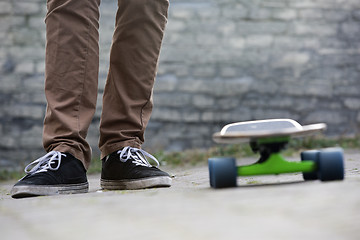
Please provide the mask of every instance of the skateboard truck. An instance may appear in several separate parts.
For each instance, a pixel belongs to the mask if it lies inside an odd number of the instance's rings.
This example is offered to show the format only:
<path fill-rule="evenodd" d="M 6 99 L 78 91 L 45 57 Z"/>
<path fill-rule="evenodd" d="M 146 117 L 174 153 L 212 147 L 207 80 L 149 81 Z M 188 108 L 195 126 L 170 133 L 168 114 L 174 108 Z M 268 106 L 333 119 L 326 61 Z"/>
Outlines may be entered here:
<path fill-rule="evenodd" d="M 281 151 L 286 148 L 286 147 L 289 142 L 290 138 L 286 137 L 281 137 L 283 138 L 274 139 L 276 138 L 270 139 L 263 139 L 262 141 L 252 140 L 250 142 L 250 146 L 253 152 L 255 153 L 259 152 L 260 154 L 260 158 L 257 163 L 261 163 L 265 161 L 269 158 L 271 154 L 275 153 L 279 153 Z"/>
<path fill-rule="evenodd" d="M 288 161 L 280 154 L 289 142 L 292 136 L 299 135 L 304 132 L 300 124 L 295 122 L 296 128 L 292 129 L 287 123 L 294 124 L 294 120 L 284 119 L 277 119 L 275 120 L 255 121 L 238 123 L 241 127 L 241 131 L 229 131 L 229 125 L 223 127 L 228 131 L 222 131 L 221 135 L 215 134 L 214 137 L 218 142 L 234 142 L 234 140 L 245 139 L 249 141 L 251 149 L 255 152 L 260 154 L 260 158 L 256 163 L 245 166 L 236 166 L 236 159 L 228 157 L 212 158 L 208 160 L 209 165 L 210 183 L 211 187 L 215 188 L 232 187 L 237 186 L 237 176 L 248 176 L 289 173 L 302 172 L 304 180 L 314 180 L 319 179 L 323 181 L 338 180 L 344 179 L 343 151 L 339 148 L 334 148 L 319 150 L 306 151 L 301 153 L 301 162 Z M 312 127 L 311 133 L 324 129 L 327 125 L 321 125 L 308 125 Z M 286 123 L 286 128 L 281 129 L 281 123 Z M 277 126 L 276 130 L 270 129 L 273 124 Z M 251 132 L 246 132 L 246 128 L 251 129 Z M 254 126 L 261 129 L 257 130 Z"/>

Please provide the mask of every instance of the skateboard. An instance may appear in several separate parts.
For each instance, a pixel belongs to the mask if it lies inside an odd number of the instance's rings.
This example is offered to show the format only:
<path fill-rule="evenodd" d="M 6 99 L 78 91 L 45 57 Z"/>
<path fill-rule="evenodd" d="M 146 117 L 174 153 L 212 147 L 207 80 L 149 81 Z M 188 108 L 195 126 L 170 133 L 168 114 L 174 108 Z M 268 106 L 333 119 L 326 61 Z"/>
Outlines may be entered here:
<path fill-rule="evenodd" d="M 234 144 L 248 142 L 252 150 L 260 155 L 260 159 L 254 164 L 243 166 L 236 166 L 236 159 L 231 157 L 219 157 L 209 158 L 208 161 L 210 180 L 210 186 L 214 188 L 237 187 L 237 176 L 250 176 L 301 172 L 305 181 L 312 180 L 330 181 L 344 179 L 344 161 L 343 150 L 340 148 L 331 148 L 316 150 L 308 150 L 301 153 L 301 161 L 295 162 L 288 161 L 281 155 L 281 151 L 285 148 L 292 138 L 309 136 L 326 130 L 326 124 L 322 123 L 307 125 L 303 126 L 294 120 L 290 119 L 270 119 L 268 120 L 262 120 L 241 122 L 229 124 L 223 127 L 221 131 L 213 134 L 213 140 L 218 143 Z"/>

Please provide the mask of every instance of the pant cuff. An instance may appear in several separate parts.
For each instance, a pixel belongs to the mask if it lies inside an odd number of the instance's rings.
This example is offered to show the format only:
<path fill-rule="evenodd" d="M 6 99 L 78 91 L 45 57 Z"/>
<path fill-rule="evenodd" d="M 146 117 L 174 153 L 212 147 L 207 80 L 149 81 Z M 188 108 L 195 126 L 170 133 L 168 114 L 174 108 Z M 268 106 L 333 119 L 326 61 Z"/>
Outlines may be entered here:
<path fill-rule="evenodd" d="M 124 141 L 113 144 L 109 146 L 105 146 L 102 148 L 101 149 L 101 159 L 102 159 L 110 154 L 123 148 L 128 146 L 131 147 L 137 148 L 141 148 L 141 144 L 135 140 L 127 140 L 129 141 Z"/>

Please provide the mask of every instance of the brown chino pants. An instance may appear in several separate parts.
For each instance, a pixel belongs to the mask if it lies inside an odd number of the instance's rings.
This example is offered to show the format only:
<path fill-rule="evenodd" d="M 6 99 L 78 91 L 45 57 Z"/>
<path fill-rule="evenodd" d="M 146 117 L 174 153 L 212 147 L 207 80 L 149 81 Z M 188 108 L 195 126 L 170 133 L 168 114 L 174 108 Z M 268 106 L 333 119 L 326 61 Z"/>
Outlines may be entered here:
<path fill-rule="evenodd" d="M 53 150 L 70 153 L 83 162 L 87 169 L 91 159 L 91 149 L 86 140 L 87 132 L 95 111 L 98 87 L 99 49 L 98 39 L 99 17 L 99 10 L 100 0 L 47 0 L 46 33 L 47 40 L 46 49 L 45 93 L 48 103 L 44 122 L 43 141 L 45 150 L 49 152 Z M 140 147 L 144 140 L 144 132 L 150 117 L 152 108 L 152 92 L 160 49 L 167 18 L 169 0 L 118 0 L 118 9 L 115 22 L 115 30 L 110 55 L 110 66 L 108 76 L 103 95 L 103 105 L 100 126 L 100 135 L 99 146 L 103 157 L 126 146 Z"/>

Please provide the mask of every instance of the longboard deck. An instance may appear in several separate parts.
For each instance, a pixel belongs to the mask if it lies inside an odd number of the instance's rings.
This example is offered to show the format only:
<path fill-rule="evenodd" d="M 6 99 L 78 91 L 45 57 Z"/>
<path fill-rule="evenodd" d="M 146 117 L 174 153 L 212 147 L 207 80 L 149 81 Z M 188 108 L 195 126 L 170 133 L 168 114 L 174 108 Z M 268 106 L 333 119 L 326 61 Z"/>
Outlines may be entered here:
<path fill-rule="evenodd" d="M 214 134 L 213 136 L 213 140 L 218 143 L 238 143 L 247 142 L 252 140 L 264 138 L 279 137 L 301 137 L 314 134 L 322 131 L 326 129 L 326 124 L 322 123 L 308 125 L 302 126 L 297 122 L 291 119 L 270 119 L 268 120 L 262 120 L 241 122 L 229 124 L 223 127 L 221 131 Z"/>

